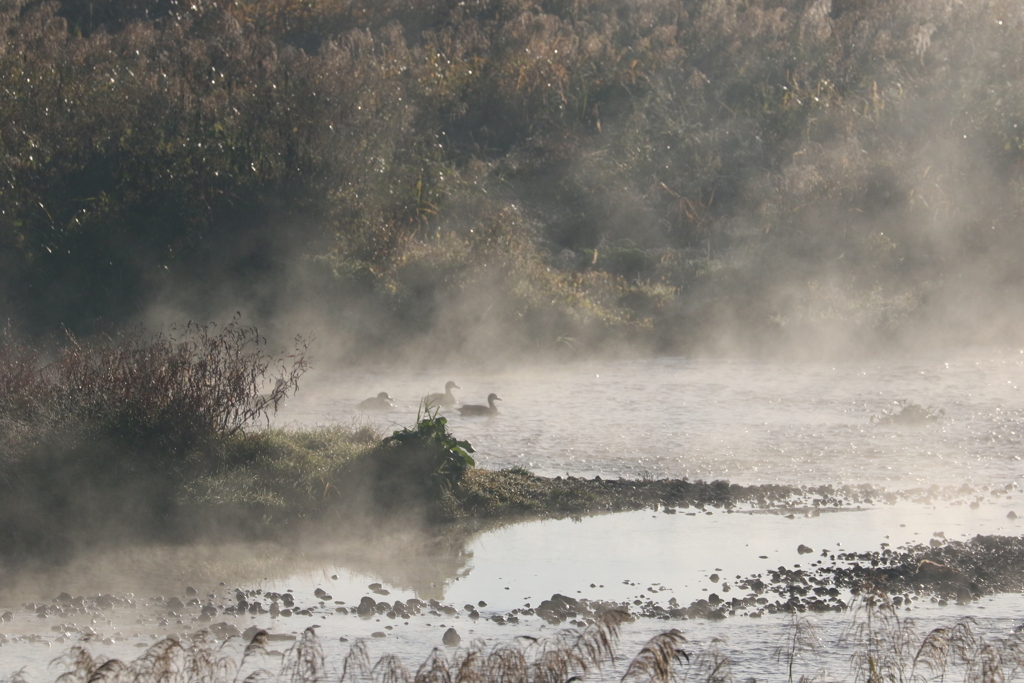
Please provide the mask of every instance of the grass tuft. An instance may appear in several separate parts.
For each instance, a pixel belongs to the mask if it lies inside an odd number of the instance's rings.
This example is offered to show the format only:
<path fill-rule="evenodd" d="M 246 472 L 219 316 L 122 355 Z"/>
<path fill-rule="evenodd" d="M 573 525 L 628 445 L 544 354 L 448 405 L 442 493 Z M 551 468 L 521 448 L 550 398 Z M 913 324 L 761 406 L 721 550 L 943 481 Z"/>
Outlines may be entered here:
<path fill-rule="evenodd" d="M 434 649 L 413 675 L 395 654 L 385 654 L 372 665 L 365 641 L 356 640 L 342 661 L 340 676 L 328 666 L 314 630 L 309 628 L 283 656 L 278 672 L 257 669 L 248 675 L 245 681 L 274 680 L 295 683 L 441 683 L 564 683 L 606 678 L 606 670 L 614 666 L 620 627 L 627 617 L 613 611 L 581 633 L 565 631 L 544 641 L 525 636 L 489 647 L 479 639 L 447 656 L 441 649 Z M 987 638 L 976 631 L 971 620 L 960 620 L 952 626 L 936 628 L 922 638 L 914 636 L 908 620 L 896 619 L 891 606 L 870 598 L 862 600 L 853 628 L 834 645 L 853 650 L 851 680 L 868 682 L 941 680 L 1002 681 L 1016 680 L 1024 670 L 1024 644 L 1016 633 L 1006 638 Z M 264 649 L 266 632 L 257 632 L 237 662 L 201 632 L 187 642 L 170 637 L 154 644 L 139 658 L 131 662 L 93 657 L 84 646 L 76 646 L 54 663 L 64 671 L 55 679 L 60 683 L 84 683 L 102 681 L 110 683 L 236 683 L 248 657 Z M 723 683 L 733 680 L 732 665 L 721 639 L 713 639 L 705 646 L 683 651 L 687 639 L 674 628 L 652 638 L 622 670 L 621 683 L 673 683 L 679 681 Z M 791 680 L 844 680 L 823 672 L 797 675 L 796 664 L 805 661 L 800 656 L 764 659 L 756 678 L 770 680 L 779 674 Z M 808 625 L 793 621 L 783 647 L 786 653 L 822 655 L 821 648 L 807 648 Z M 772 669 L 771 664 L 785 666 L 783 672 Z"/>

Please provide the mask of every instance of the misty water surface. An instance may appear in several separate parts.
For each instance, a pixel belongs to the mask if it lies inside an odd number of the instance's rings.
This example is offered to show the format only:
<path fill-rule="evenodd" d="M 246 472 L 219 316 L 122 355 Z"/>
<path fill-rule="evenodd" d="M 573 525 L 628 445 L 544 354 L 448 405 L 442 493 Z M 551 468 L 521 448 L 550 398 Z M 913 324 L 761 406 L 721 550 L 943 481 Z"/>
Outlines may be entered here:
<path fill-rule="evenodd" d="M 469 537 L 437 553 L 396 542 L 381 561 L 368 548 L 334 548 L 328 531 L 317 548 L 251 549 L 225 542 L 224 548 L 176 549 L 122 578 L 112 570 L 54 572 L 6 595 L 2 608 L 19 612 L 0 631 L 36 639 L 13 639 L 0 648 L 10 667 L 36 672 L 76 638 L 49 632 L 50 624 L 18 611 L 17 602 L 52 599 L 61 589 L 83 594 L 132 590 L 139 596 L 167 596 L 195 583 L 201 594 L 230 596 L 237 587 L 291 592 L 310 602 L 317 587 L 349 605 L 356 604 L 372 582 L 383 583 L 391 599 L 436 598 L 457 608 L 484 600 L 483 619 L 473 623 L 464 615 L 413 619 L 407 624 L 319 614 L 282 620 L 263 615 L 232 617 L 241 629 L 254 625 L 289 634 L 316 624 L 329 659 L 337 667 L 351 641 L 390 625 L 386 639 L 371 639 L 372 654 L 398 653 L 413 670 L 439 641 L 443 626 L 456 626 L 465 637 L 498 641 L 516 636 L 550 634 L 554 629 L 535 617 L 515 626 L 497 626 L 486 618 L 559 594 L 620 601 L 675 598 L 684 605 L 722 588 L 708 577 L 715 573 L 730 578 L 813 561 L 821 552 L 868 551 L 938 539 L 964 540 L 978 533 L 1016 535 L 1019 522 L 1006 516 L 1018 507 L 1022 417 L 1019 388 L 1024 379 L 1024 352 L 998 351 L 937 357 L 827 365 L 671 358 L 577 363 L 495 371 L 463 370 L 355 369 L 314 372 L 276 418 L 279 425 L 371 422 L 385 433 L 414 423 L 420 397 L 454 379 L 459 400 L 481 404 L 490 391 L 502 398 L 497 417 L 469 419 L 447 410 L 453 433 L 475 445 L 478 465 L 489 468 L 520 466 L 547 476 L 682 477 L 748 484 L 868 484 L 893 490 L 972 487 L 953 497 L 923 497 L 808 517 L 686 510 L 674 515 L 650 510 L 578 520 L 550 520 L 504 527 Z M 754 620 L 738 616 L 721 623 L 642 621 L 627 627 L 622 650 L 630 654 L 661 628 L 680 627 L 697 648 L 724 637 L 738 676 L 761 673 L 788 626 L 788 616 Z M 94 647 L 128 658 L 156 637 L 200 629 L 204 625 L 162 617 L 155 623 L 139 612 L 92 624 Z M 944 624 L 971 614 L 989 634 L 1008 633 L 1016 623 L 1020 596 L 993 596 L 966 606 L 917 605 L 912 615 L 926 625 Z M 901 399 L 943 412 L 938 420 L 922 425 L 879 424 L 871 419 L 896 410 Z M 833 647 L 851 615 L 816 616 L 833 652 L 823 663 L 842 679 L 848 655 Z M 355 405 L 381 391 L 388 391 L 398 406 L 387 413 L 360 413 Z M 801 557 L 796 550 L 800 542 L 814 547 L 816 555 Z"/>
<path fill-rule="evenodd" d="M 280 422 L 306 426 L 331 421 L 369 421 L 385 432 L 414 423 L 420 397 L 454 380 L 463 388 L 454 392 L 463 402 L 484 403 L 489 392 L 498 393 L 500 414 L 492 418 L 465 418 L 449 410 L 452 432 L 476 446 L 478 465 L 495 469 L 522 466 L 540 475 L 722 479 L 741 484 L 869 484 L 889 488 L 911 488 L 939 484 L 1003 485 L 1021 476 L 1021 437 L 1024 421 L 1020 389 L 1024 382 L 1024 351 L 989 351 L 907 359 L 830 365 L 670 358 L 581 363 L 484 373 L 454 368 L 431 372 L 349 370 L 315 375 L 279 416 Z M 873 424 L 872 419 L 897 409 L 898 399 L 945 412 L 936 423 L 916 426 Z M 396 401 L 396 409 L 386 413 L 360 413 L 355 406 L 362 399 L 386 390 Z"/>

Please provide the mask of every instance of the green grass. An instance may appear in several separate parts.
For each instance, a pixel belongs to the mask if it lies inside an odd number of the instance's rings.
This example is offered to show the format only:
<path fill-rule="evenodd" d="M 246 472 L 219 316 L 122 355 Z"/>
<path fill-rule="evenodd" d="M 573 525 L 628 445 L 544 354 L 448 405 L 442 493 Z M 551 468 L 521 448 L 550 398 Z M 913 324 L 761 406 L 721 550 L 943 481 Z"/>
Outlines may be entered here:
<path fill-rule="evenodd" d="M 378 446 L 381 437 L 373 429 L 332 426 L 299 431 L 280 429 L 271 429 L 232 438 L 224 446 L 225 465 L 215 472 L 202 475 L 182 486 L 182 503 L 216 507 L 220 505 L 233 506 L 253 505 L 275 511 L 282 518 L 307 517 L 322 511 L 338 500 L 345 469 L 352 461 Z"/>

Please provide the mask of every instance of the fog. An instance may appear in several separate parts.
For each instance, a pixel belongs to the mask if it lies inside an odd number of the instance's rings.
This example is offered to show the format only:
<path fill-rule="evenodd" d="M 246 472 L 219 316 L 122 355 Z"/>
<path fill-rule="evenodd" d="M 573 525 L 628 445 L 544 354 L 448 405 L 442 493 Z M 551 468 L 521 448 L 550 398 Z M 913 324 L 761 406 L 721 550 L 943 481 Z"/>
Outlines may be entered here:
<path fill-rule="evenodd" d="M 319 363 L 485 363 L 626 353 L 841 357 L 1019 340 L 1020 175 L 1018 6 L 933 0 L 899 4 L 802 1 L 659 0 L 531 9 L 514 4 L 404 9 L 386 4 L 364 17 L 337 7 L 296 34 L 252 15 L 166 14 L 142 21 L 114 9 L 85 17 L 70 4 L 3 15 L 27 42 L 39 30 L 47 49 L 22 46 L 34 56 L 24 81 L 9 80 L 13 92 L 31 83 L 31 73 L 59 73 L 81 93 L 70 110 L 53 116 L 60 92 L 48 83 L 8 110 L 11 188 L 5 196 L 0 315 L 32 339 L 116 332 L 140 323 L 153 330 L 186 320 L 225 321 L 238 312 L 282 347 L 296 334 L 316 335 Z M 119 100 L 107 100 L 84 75 L 87 58 L 107 68 Z M 158 72 L 188 98 L 174 100 L 149 77 Z M 46 165 L 35 165 L 37 140 L 45 140 Z M 195 75 L 204 69 L 217 75 L 208 83 Z M 180 65 L 166 55 L 190 54 Z M 117 168 L 146 170 L 119 176 Z"/>
<path fill-rule="evenodd" d="M 498 416 L 475 420 L 445 411 L 452 433 L 473 443 L 481 469 L 525 468 L 545 477 L 722 480 L 747 484 L 867 486 L 918 494 L 962 533 L 1011 533 L 1022 416 L 1018 406 L 1024 326 L 1024 89 L 1024 5 L 1010 1 L 664 0 L 329 3 L 283 9 L 266 2 L 90 6 L 16 1 L 0 6 L 0 148 L 0 484 L 5 490 L 5 594 L 181 589 L 189 577 L 250 585 L 342 567 L 420 596 L 436 598 L 475 569 L 473 548 L 497 538 L 494 529 L 465 520 L 442 534 L 425 505 L 388 516 L 372 486 L 337 462 L 422 418 L 420 398 L 455 379 L 463 404 L 501 396 Z M 87 373 L 89 353 L 139 335 L 177 335 L 190 320 L 217 330 L 251 324 L 271 364 L 303 360 L 278 410 L 238 429 L 239 439 L 177 440 L 145 420 L 155 415 L 190 422 L 166 370 L 176 357 L 135 349 L 150 375 Z M 240 375 L 251 405 L 278 385 L 257 356 Z M 889 418 L 914 405 L 935 418 L 915 432 Z M 356 406 L 383 390 L 396 399 L 394 411 L 369 416 Z M 679 599 L 705 591 L 687 574 Z M 761 571 L 747 551 L 734 548 L 746 571 Z M 958 491 L 954 501 L 929 492 L 934 484 Z M 932 534 L 914 507 L 915 533 Z M 709 521 L 704 544 L 719 542 Z"/>

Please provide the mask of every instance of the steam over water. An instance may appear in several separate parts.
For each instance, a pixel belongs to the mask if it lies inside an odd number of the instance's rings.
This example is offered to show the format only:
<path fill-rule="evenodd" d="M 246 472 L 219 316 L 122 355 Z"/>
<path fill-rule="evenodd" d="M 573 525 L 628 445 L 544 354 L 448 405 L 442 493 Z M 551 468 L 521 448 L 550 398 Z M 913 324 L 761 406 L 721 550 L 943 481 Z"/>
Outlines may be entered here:
<path fill-rule="evenodd" d="M 486 374 L 461 372 L 457 369 L 420 374 L 406 372 L 346 373 L 316 381 L 301 391 L 280 416 L 281 421 L 309 425 L 331 420 L 367 420 L 386 431 L 414 423 L 420 396 L 439 390 L 451 378 L 463 388 L 454 392 L 462 402 L 483 403 L 489 392 L 498 393 L 500 414 L 492 418 L 462 418 L 455 410 L 447 411 L 453 433 L 475 445 L 478 465 L 494 469 L 521 466 L 541 475 L 723 479 L 740 484 L 869 484 L 890 489 L 969 484 L 973 486 L 1002 485 L 1021 477 L 1021 440 L 1024 418 L 1020 387 L 1024 385 L 1024 352 L 981 352 L 970 355 L 819 365 L 667 358 L 585 363 Z M 899 411 L 899 399 L 944 413 L 931 424 L 874 424 L 872 418 Z M 357 402 L 385 390 L 397 401 L 395 411 L 359 414 Z"/>
<path fill-rule="evenodd" d="M 73 569 L 34 579 L 31 588 L 1 591 L 0 614 L 9 609 L 14 617 L 0 625 L 1 676 L 25 666 L 31 682 L 47 680 L 46 662 L 83 638 L 92 638 L 91 649 L 131 660 L 168 633 L 184 635 L 208 626 L 182 609 L 170 614 L 168 599 L 194 584 L 202 601 L 222 608 L 234 602 L 235 589 L 289 592 L 312 612 L 285 619 L 264 614 L 217 615 L 212 620 L 293 635 L 315 625 L 330 667 L 336 670 L 354 639 L 367 639 L 372 657 L 393 652 L 414 670 L 452 625 L 467 639 L 484 638 L 493 645 L 521 635 L 542 636 L 558 629 L 533 616 L 503 626 L 489 620 L 557 594 L 637 605 L 644 600 L 690 602 L 725 590 L 724 582 L 785 567 L 808 567 L 832 553 L 964 540 L 979 534 L 1019 535 L 1021 501 L 1024 351 L 980 351 L 972 353 L 827 365 L 672 358 L 575 363 L 490 372 L 449 369 L 428 372 L 393 369 L 313 373 L 276 418 L 279 425 L 306 426 L 369 421 L 385 433 L 415 423 L 420 398 L 454 380 L 462 403 L 482 403 L 492 391 L 501 398 L 496 417 L 469 418 L 447 409 L 453 434 L 474 444 L 478 466 L 494 469 L 520 466 L 546 476 L 725 479 L 737 484 L 870 485 L 896 492 L 938 486 L 953 496 L 911 494 L 894 505 L 877 503 L 819 515 L 748 514 L 743 511 L 640 511 L 576 520 L 551 520 L 508 526 L 468 538 L 449 558 L 398 554 L 393 566 L 376 566 L 364 557 L 366 549 L 332 549 L 326 532 L 320 552 L 250 548 L 226 538 L 222 548 L 171 548 L 166 558 L 146 548 L 147 561 L 123 560 L 134 572 L 124 578 L 104 568 L 111 558 L 82 559 L 77 569 L 97 563 L 88 576 Z M 693 653 L 721 638 L 736 680 L 767 675 L 777 643 L 789 633 L 790 619 L 782 615 L 753 620 L 739 615 L 721 622 L 642 619 L 625 627 L 620 652 L 632 656 L 648 637 L 668 628 L 681 628 Z M 920 598 L 910 614 L 924 630 L 972 615 L 983 633 L 1005 636 L 1018 622 L 1020 596 L 1002 595 L 944 608 Z M 403 620 L 336 614 L 334 602 L 316 603 L 318 589 L 352 609 L 376 582 L 383 583 L 391 601 L 435 598 L 458 612 Z M 136 592 L 131 609 L 116 606 L 87 625 L 41 618 L 33 601 L 49 603 L 64 589 L 75 595 Z M 851 614 L 816 615 L 826 652 L 801 672 L 814 675 L 821 666 L 838 679 L 847 679 L 849 651 L 838 645 Z M 899 400 L 929 408 L 937 419 L 919 424 L 872 420 L 899 411 Z M 395 398 L 396 409 L 381 413 L 359 413 L 357 403 L 382 391 Z M 481 603 L 479 620 L 471 621 L 462 606 Z M 814 555 L 800 555 L 799 543 L 813 547 Z"/>

